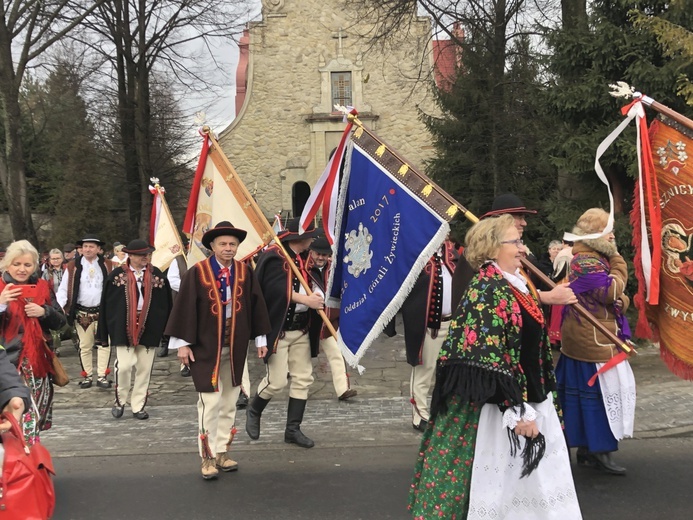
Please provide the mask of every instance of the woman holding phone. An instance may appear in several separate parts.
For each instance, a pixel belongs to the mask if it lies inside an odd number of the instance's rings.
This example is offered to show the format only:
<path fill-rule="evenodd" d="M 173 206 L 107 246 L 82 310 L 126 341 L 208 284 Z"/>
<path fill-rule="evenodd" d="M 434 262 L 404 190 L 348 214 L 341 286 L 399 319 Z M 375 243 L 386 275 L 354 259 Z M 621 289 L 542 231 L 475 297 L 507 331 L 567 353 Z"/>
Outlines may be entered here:
<path fill-rule="evenodd" d="M 50 343 L 52 342 L 50 330 L 62 328 L 66 322 L 66 318 L 57 302 L 48 282 L 40 278 L 38 270 L 39 255 L 37 250 L 26 240 L 12 242 L 8 248 L 5 256 L 0 263 L 0 269 L 3 273 L 0 282 L 0 341 L 31 393 L 32 403 L 24 415 L 23 427 L 27 444 L 32 445 L 39 441 L 39 432 L 50 428 L 52 423 L 53 384 L 50 377 L 52 370 Z"/>

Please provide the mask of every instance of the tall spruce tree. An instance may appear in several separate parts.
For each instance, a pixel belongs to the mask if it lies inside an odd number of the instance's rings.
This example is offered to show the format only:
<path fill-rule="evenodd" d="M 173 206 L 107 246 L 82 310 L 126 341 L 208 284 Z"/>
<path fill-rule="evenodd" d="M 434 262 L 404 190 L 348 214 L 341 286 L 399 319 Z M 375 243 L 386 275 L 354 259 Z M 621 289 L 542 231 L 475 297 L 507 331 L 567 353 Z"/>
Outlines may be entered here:
<path fill-rule="evenodd" d="M 559 191 L 549 204 L 549 215 L 556 229 L 569 229 L 583 210 L 598 204 L 604 206 L 608 203 L 606 191 L 595 175 L 593 166 L 597 146 L 621 120 L 620 109 L 626 102 L 609 97 L 609 84 L 622 80 L 679 112 L 687 113 L 685 99 L 677 94 L 677 84 L 682 74 L 690 77 L 692 69 L 690 58 L 680 53 L 667 55 L 655 35 L 634 25 L 634 10 L 677 25 L 687 31 L 693 29 L 693 10 L 671 9 L 671 2 L 660 0 L 637 1 L 615 0 L 594 0 L 587 25 L 569 24 L 546 35 L 552 52 L 549 67 L 551 78 L 543 100 L 548 114 L 560 122 L 554 137 L 547 145 L 545 157 L 559 170 Z M 614 192 L 616 213 L 620 216 L 621 236 L 627 236 L 627 214 L 632 204 L 633 180 L 637 167 L 635 151 L 635 131 L 632 126 L 600 160 Z M 648 120 L 656 115 L 648 112 Z"/>
<path fill-rule="evenodd" d="M 82 79 L 73 63 L 59 61 L 44 82 L 28 81 L 22 91 L 23 115 L 23 141 L 28 145 L 25 149 L 25 160 L 28 184 L 32 197 L 30 201 L 32 206 L 48 217 L 45 222 L 35 222 L 46 227 L 40 234 L 42 247 L 59 247 L 66 242 L 73 242 L 87 232 L 99 233 L 103 237 L 110 240 L 115 228 L 114 218 L 111 212 L 110 179 L 96 150 L 93 127 L 88 116 L 86 104 L 80 92 Z"/>
<path fill-rule="evenodd" d="M 429 173 L 439 184 L 476 215 L 487 212 L 495 196 L 507 192 L 518 193 L 528 207 L 539 207 L 555 187 L 555 174 L 551 166 L 541 160 L 541 146 L 550 124 L 539 109 L 540 90 L 538 61 L 531 51 L 530 38 L 519 36 L 506 52 L 507 66 L 502 73 L 493 73 L 487 66 L 489 59 L 488 31 L 483 30 L 466 31 L 461 47 L 462 64 L 450 91 L 437 91 L 437 100 L 443 114 L 440 118 L 426 117 L 427 124 L 433 135 L 437 153 L 435 158 L 428 164 Z M 536 233 L 542 221 L 535 221 L 527 238 L 538 238 L 541 233 Z"/>

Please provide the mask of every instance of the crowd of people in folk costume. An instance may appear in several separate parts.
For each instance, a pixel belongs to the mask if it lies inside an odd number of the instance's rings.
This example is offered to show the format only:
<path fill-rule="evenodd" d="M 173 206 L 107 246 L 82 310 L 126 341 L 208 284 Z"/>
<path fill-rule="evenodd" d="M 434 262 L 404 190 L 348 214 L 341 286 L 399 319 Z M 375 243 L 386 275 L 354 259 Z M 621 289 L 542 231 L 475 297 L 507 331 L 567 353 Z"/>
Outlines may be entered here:
<path fill-rule="evenodd" d="M 553 241 L 540 259 L 534 257 L 521 240 L 531 211 L 515 194 L 503 194 L 467 233 L 463 248 L 447 239 L 429 260 L 401 309 L 407 360 L 412 367 L 410 385 L 412 427 L 423 434 L 408 504 L 413 518 L 581 518 L 570 467 L 570 448 L 577 448 L 577 463 L 617 476 L 627 472 L 611 458 L 622 438 L 632 435 L 636 385 L 628 361 L 603 368 L 618 352 L 615 344 L 569 306 L 579 302 L 607 328 L 626 341 L 630 334 L 625 316 L 630 301 L 624 293 L 628 275 L 625 261 L 618 253 L 613 233 L 604 233 L 609 214 L 595 207 L 583 213 L 572 232 L 587 238 L 569 243 Z M 331 367 L 336 394 L 341 401 L 355 397 L 339 347 L 316 311 L 324 309 L 336 329 L 339 312 L 324 307 L 332 251 L 330 244 L 313 230 L 299 234 L 297 218 L 260 254 L 254 267 L 234 257 L 247 232 L 223 221 L 206 231 L 201 241 L 211 254 L 188 269 L 181 256 L 172 262 L 166 274 L 151 264 L 152 246 L 142 239 L 114 245 L 111 259 L 103 255 L 104 241 L 92 234 L 42 257 L 26 239 L 11 243 L 0 262 L 0 406 L 21 418 L 27 443 L 39 442 L 40 432 L 52 427 L 52 360 L 62 339 L 74 331 L 82 369 L 79 387 L 109 389 L 115 380 L 113 418 L 122 418 L 127 402 L 135 419 L 146 420 L 148 387 L 155 356 L 175 351 L 184 375 L 190 375 L 198 396 L 199 450 L 204 480 L 238 468 L 229 451 L 235 435 L 236 409 L 246 408 L 246 431 L 251 440 L 261 437 L 261 415 L 276 395 L 290 385 L 284 441 L 309 449 L 315 444 L 301 429 L 313 375 L 312 359 L 322 349 Z M 254 395 L 250 394 L 247 353 L 251 339 L 267 370 Z M 523 269 L 523 258 L 536 265 L 558 284 L 550 288 Z M 308 294 L 295 274 L 296 270 L 309 282 L 313 294 Z M 561 349 L 554 369 L 552 349 Z M 394 320 L 384 332 L 395 335 Z M 114 352 L 113 377 L 109 365 Z"/>

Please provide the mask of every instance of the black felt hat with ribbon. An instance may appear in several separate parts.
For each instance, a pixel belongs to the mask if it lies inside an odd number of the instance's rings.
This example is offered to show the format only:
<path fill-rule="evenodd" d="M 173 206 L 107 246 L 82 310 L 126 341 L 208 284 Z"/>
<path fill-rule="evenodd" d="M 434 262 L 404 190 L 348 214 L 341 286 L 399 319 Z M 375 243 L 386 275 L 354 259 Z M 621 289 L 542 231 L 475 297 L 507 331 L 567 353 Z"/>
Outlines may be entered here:
<path fill-rule="evenodd" d="M 101 247 L 105 246 L 105 242 L 99 239 L 96 235 L 92 234 L 86 234 L 85 237 L 75 243 L 80 247 L 86 242 L 88 242 L 95 243 Z"/>
<path fill-rule="evenodd" d="M 142 239 L 134 239 L 129 242 L 126 246 L 122 248 L 122 251 L 130 255 L 145 255 L 155 251 L 155 248 L 146 241 Z"/>
<path fill-rule="evenodd" d="M 527 208 L 519 197 L 512 193 L 500 194 L 494 199 L 491 210 L 480 217 L 482 219 L 487 217 L 496 216 L 504 214 L 536 214 L 537 210 L 531 210 Z"/>
<path fill-rule="evenodd" d="M 299 234 L 299 226 L 300 218 L 293 218 L 287 224 L 286 229 L 279 233 L 278 236 L 282 242 L 288 242 L 298 240 L 302 240 L 310 238 L 315 238 L 317 234 L 313 222 L 311 222 L 307 231 L 303 233 Z"/>
<path fill-rule="evenodd" d="M 221 221 L 213 228 L 208 230 L 202 237 L 202 243 L 207 249 L 211 249 L 211 244 L 213 240 L 220 236 L 233 236 L 239 239 L 239 242 L 243 242 L 247 235 L 246 231 L 235 227 L 228 221 Z"/>
<path fill-rule="evenodd" d="M 314 251 L 317 253 L 323 254 L 332 255 L 332 247 L 325 236 L 319 236 L 312 242 L 310 246 L 310 250 Z"/>

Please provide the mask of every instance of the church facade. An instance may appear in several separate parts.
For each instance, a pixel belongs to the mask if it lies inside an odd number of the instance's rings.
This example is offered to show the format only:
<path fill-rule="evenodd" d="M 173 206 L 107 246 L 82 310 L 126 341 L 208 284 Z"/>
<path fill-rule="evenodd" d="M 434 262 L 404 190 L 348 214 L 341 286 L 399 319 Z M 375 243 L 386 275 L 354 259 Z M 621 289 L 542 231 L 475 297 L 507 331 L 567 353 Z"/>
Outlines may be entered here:
<path fill-rule="evenodd" d="M 250 25 L 241 43 L 237 90 L 237 116 L 231 125 L 220 134 L 219 141 L 232 164 L 267 216 L 300 214 L 311 189 L 322 172 L 345 127 L 342 114 L 333 109 L 334 104 L 356 107 L 362 121 L 410 162 L 421 169 L 433 152 L 431 137 L 421 119 L 421 113 L 436 114 L 431 76 L 433 64 L 430 19 L 415 17 L 409 34 L 386 50 L 370 47 L 364 35 L 371 29 L 353 12 L 344 11 L 342 0 L 263 0 L 262 19 Z"/>

